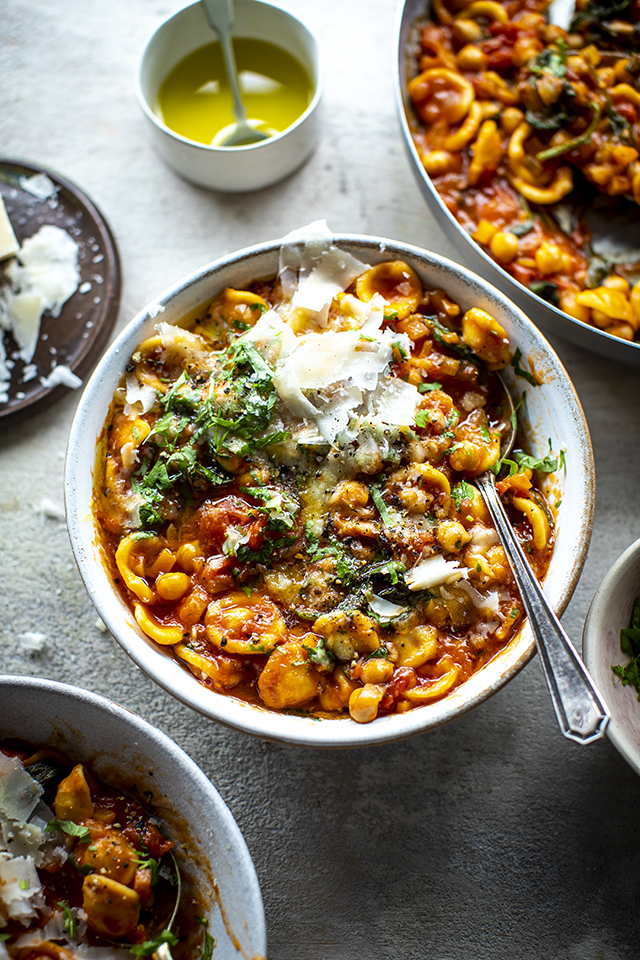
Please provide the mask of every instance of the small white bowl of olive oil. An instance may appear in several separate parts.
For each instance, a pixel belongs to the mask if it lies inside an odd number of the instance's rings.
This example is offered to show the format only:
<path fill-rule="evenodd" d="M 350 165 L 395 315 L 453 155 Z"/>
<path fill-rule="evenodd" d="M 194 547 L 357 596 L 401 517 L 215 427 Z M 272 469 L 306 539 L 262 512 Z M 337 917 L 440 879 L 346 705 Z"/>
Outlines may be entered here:
<path fill-rule="evenodd" d="M 274 135 L 255 144 L 231 147 L 212 145 L 217 135 L 233 123 L 232 99 L 219 41 L 208 24 L 200 1 L 186 7 L 160 25 L 147 43 L 140 62 L 136 86 L 137 97 L 150 126 L 157 148 L 166 162 L 182 177 L 199 185 L 225 192 L 255 191 L 281 181 L 301 166 L 316 148 L 319 134 L 319 111 L 323 82 L 323 68 L 318 44 L 308 28 L 286 11 L 259 0 L 235 0 L 235 25 L 232 36 L 242 95 L 249 121 Z"/>

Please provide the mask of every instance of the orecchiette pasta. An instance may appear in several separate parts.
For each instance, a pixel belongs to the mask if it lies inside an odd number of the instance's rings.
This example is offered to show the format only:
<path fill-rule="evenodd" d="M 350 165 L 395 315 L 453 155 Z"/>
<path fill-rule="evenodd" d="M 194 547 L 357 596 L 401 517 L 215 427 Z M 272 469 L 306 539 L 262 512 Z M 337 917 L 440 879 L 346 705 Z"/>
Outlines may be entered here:
<path fill-rule="evenodd" d="M 605 196 L 613 211 L 619 197 L 640 204 L 640 76 L 634 38 L 637 34 L 638 4 L 577 0 L 574 19 L 568 31 L 547 21 L 548 0 L 476 0 L 466 5 L 460 0 L 438 0 L 432 4 L 432 22 L 419 24 L 419 41 L 415 48 L 416 75 L 408 79 L 408 92 L 418 120 L 411 123 L 418 155 L 447 207 L 464 229 L 516 280 L 575 319 L 627 340 L 639 340 L 637 264 L 630 253 L 628 264 L 591 254 L 590 230 L 583 213 Z M 611 281 L 625 280 L 627 289 L 618 288 L 617 305 L 599 291 Z"/>
<path fill-rule="evenodd" d="M 145 637 L 171 652 L 205 687 L 277 710 L 305 711 L 323 717 L 346 715 L 361 723 L 392 712 L 402 713 L 446 696 L 503 647 L 520 624 L 522 607 L 503 551 L 473 479 L 489 468 L 502 473 L 502 499 L 538 576 L 544 575 L 553 547 L 553 517 L 529 467 L 501 466 L 501 439 L 509 426 L 492 373 L 511 361 L 512 349 L 501 323 L 477 306 L 464 310 L 442 290 L 425 288 L 413 266 L 397 259 L 367 266 L 330 246 L 313 254 L 319 271 L 337 269 L 341 280 L 314 277 L 313 291 L 330 289 L 326 303 L 308 306 L 301 279 L 258 281 L 245 290 L 227 289 L 180 327 L 161 323 L 134 353 L 107 417 L 97 471 L 95 511 L 112 575 Z M 452 83 L 448 69 L 432 68 L 431 77 L 451 92 L 460 119 L 463 102 L 479 118 L 466 84 Z M 481 0 L 464 11 L 470 19 L 498 5 Z M 481 128 L 494 136 L 497 123 L 485 120 Z M 153 397 L 141 392 L 154 382 Z"/>

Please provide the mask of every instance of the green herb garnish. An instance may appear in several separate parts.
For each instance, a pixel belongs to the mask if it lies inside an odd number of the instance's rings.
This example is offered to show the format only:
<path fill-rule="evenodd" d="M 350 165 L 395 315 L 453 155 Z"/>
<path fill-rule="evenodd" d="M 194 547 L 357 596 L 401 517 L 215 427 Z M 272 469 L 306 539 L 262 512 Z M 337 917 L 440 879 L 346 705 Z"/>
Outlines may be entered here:
<path fill-rule="evenodd" d="M 85 826 L 79 825 L 73 821 L 67 820 L 52 819 L 47 824 L 45 828 L 45 832 L 52 832 L 56 830 L 60 830 L 71 836 L 77 837 L 81 843 L 89 843 L 91 838 L 89 829 Z"/>
<path fill-rule="evenodd" d="M 394 524 L 391 515 L 380 491 L 379 487 L 373 485 L 370 489 L 371 497 L 380 515 L 382 522 L 385 527 L 390 527 Z"/>
<path fill-rule="evenodd" d="M 179 938 L 168 930 L 164 929 L 155 940 L 146 941 L 141 944 L 129 947 L 130 952 L 137 958 L 150 956 L 155 953 L 162 944 L 166 943 L 170 946 L 176 946 L 179 942 Z"/>
<path fill-rule="evenodd" d="M 539 386 L 542 382 L 532 373 L 524 369 L 520 366 L 520 361 L 522 358 L 522 353 L 519 347 L 517 348 L 511 361 L 511 365 L 515 371 L 516 375 L 527 380 L 532 386 Z"/>
<path fill-rule="evenodd" d="M 640 701 L 640 597 L 636 597 L 633 605 L 631 621 L 629 627 L 623 628 L 620 632 L 620 644 L 622 652 L 631 658 L 630 662 L 626 665 L 613 665 L 612 670 L 621 680 L 623 685 L 631 684 L 635 689 Z"/>
<path fill-rule="evenodd" d="M 63 910 L 65 918 L 64 925 L 64 930 L 70 937 L 75 938 L 78 934 L 77 924 L 71 910 L 70 906 L 66 903 L 62 902 L 58 902 L 58 906 Z"/>

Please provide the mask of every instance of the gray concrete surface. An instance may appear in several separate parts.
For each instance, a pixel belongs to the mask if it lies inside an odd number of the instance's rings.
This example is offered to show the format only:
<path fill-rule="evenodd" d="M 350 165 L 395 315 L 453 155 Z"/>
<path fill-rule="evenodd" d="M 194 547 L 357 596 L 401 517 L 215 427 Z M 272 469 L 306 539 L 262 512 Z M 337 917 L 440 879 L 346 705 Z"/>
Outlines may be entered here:
<path fill-rule="evenodd" d="M 270 745 L 214 725 L 174 701 L 137 670 L 108 634 L 102 633 L 72 558 L 65 525 L 36 512 L 44 497 L 62 504 L 63 457 L 77 395 L 72 395 L 42 415 L 0 435 L 0 665 L 2 670 L 75 682 L 113 698 L 162 728 L 190 753 L 216 784 L 244 832 L 263 887 L 271 960 L 625 960 L 640 956 L 638 897 L 640 893 L 640 782 L 607 742 L 581 748 L 559 736 L 537 659 L 485 705 L 449 726 L 398 745 L 330 754 Z M 103 210 L 117 237 L 125 274 L 120 326 L 170 283 L 218 255 L 275 236 L 322 216 L 336 230 L 384 235 L 453 254 L 419 196 L 400 144 L 391 86 L 393 0 L 283 0 L 283 6 L 306 19 L 323 44 L 328 60 L 323 139 L 316 156 L 290 180 L 252 196 L 221 196 L 191 186 L 177 179 L 152 152 L 133 94 L 133 72 L 145 38 L 181 4 L 150 0 L 5 0 L 0 6 L 0 153 L 52 167 L 81 186 Z M 563 623 L 577 645 L 591 596 L 612 562 L 640 533 L 640 375 L 557 341 L 556 347 L 574 380 L 593 432 L 598 484 L 596 520 L 588 561 Z M 37 630 L 47 635 L 47 649 L 35 658 L 20 652 L 18 634 Z"/>

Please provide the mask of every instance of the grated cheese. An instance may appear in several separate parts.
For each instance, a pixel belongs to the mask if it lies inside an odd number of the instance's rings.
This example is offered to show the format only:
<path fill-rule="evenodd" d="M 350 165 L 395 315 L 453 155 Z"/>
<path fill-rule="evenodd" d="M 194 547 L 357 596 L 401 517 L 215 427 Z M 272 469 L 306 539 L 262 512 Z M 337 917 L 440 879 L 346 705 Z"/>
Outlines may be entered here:
<path fill-rule="evenodd" d="M 444 584 L 452 583 L 468 576 L 469 572 L 467 568 L 461 566 L 455 561 L 448 561 L 440 554 L 436 554 L 420 562 L 405 574 L 405 580 L 409 589 L 414 591 L 427 589 Z"/>

